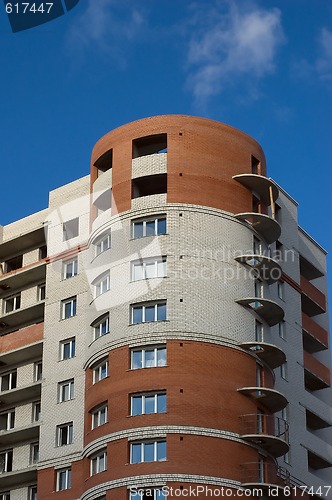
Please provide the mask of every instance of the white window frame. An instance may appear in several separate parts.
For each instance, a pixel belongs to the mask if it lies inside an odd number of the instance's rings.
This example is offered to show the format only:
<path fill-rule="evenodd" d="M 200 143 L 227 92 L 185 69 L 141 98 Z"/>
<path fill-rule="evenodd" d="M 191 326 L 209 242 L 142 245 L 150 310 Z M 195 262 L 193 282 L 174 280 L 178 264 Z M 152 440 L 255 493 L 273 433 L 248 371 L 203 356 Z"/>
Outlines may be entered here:
<path fill-rule="evenodd" d="M 40 421 L 41 413 L 41 401 L 34 401 L 32 404 L 32 422 L 38 422 Z"/>
<path fill-rule="evenodd" d="M 46 283 L 42 283 L 37 286 L 37 300 L 40 301 L 44 301 L 46 296 Z"/>
<path fill-rule="evenodd" d="M 138 304 L 135 304 L 131 305 L 131 325 L 146 323 L 146 322 L 150 322 L 165 321 L 164 319 L 158 319 L 158 306 L 162 306 L 161 305 L 166 307 L 166 319 L 167 317 L 167 303 L 164 299 L 164 301 L 150 302 Z M 154 307 L 154 319 L 151 321 L 146 321 L 146 308 L 152 308 L 150 307 Z M 134 323 L 134 311 L 137 309 L 142 309 L 142 321 Z"/>
<path fill-rule="evenodd" d="M 42 380 L 42 361 L 39 361 L 34 363 L 34 382 L 38 382 L 38 381 Z"/>
<path fill-rule="evenodd" d="M 67 299 L 62 300 L 61 303 L 61 319 L 68 319 L 77 315 L 77 296 L 74 296 Z M 69 303 L 70 305 L 70 314 L 66 316 L 66 307 Z"/>
<path fill-rule="evenodd" d="M 30 464 L 36 464 L 39 460 L 39 442 L 35 442 L 30 444 Z M 35 458 L 36 456 L 37 455 L 37 458 Z M 37 449 L 37 453 L 36 452 Z"/>
<path fill-rule="evenodd" d="M 106 314 L 98 318 L 92 323 L 93 333 L 93 340 L 95 340 L 109 333 L 110 331 L 109 313 Z"/>
<path fill-rule="evenodd" d="M 141 219 L 132 220 L 132 238 L 135 239 L 139 239 L 143 237 L 150 236 L 156 236 L 160 234 L 166 234 L 167 230 L 167 216 L 165 214 L 152 217 Z M 148 222 L 154 222 L 155 224 L 154 233 L 151 235 L 147 235 L 146 232 L 146 223 Z M 159 233 L 158 230 L 158 221 L 164 219 L 166 220 L 166 232 L 164 233 Z M 135 226 L 136 224 L 140 224 L 143 223 L 143 232 L 142 236 L 139 236 L 135 237 Z"/>
<path fill-rule="evenodd" d="M 69 445 L 73 443 L 73 422 L 67 422 L 69 423 L 62 424 L 57 426 L 56 433 L 56 442 L 58 447 Z"/>
<path fill-rule="evenodd" d="M 3 299 L 4 307 L 4 314 L 9 314 L 14 312 L 20 309 L 21 307 L 21 292 L 18 293 L 10 296 Z M 9 311 L 8 309 L 8 306 L 10 301 L 13 301 L 13 304 Z"/>
<path fill-rule="evenodd" d="M 93 455 L 90 458 L 90 476 L 92 476 L 99 473 L 107 470 L 107 453 L 106 449 L 104 449 L 97 452 Z"/>
<path fill-rule="evenodd" d="M 95 256 L 97 256 L 104 252 L 110 248 L 111 248 L 111 235 L 112 234 L 108 233 L 101 236 L 94 242 L 95 250 Z"/>
<path fill-rule="evenodd" d="M 0 376 L 0 388 L 1 392 L 4 392 L 8 390 L 12 390 L 16 388 L 17 386 L 17 370 L 15 369 L 13 370 L 5 373 Z M 8 377 L 8 389 L 4 389 L 2 388 L 3 384 L 3 379 L 6 377 Z"/>
<path fill-rule="evenodd" d="M 71 467 L 66 467 L 68 468 L 58 469 L 56 472 L 56 491 L 63 491 L 71 488 Z M 61 478 L 63 474 L 64 476 L 64 487 L 59 487 L 63 485 L 62 484 Z"/>
<path fill-rule="evenodd" d="M 157 391 L 155 392 L 150 392 L 138 394 L 132 394 L 131 397 L 131 416 L 135 416 L 148 414 L 165 413 L 166 409 L 162 411 L 158 411 L 158 396 L 165 396 L 165 400 L 166 398 L 166 391 Z M 143 412 L 134 414 L 133 412 L 134 404 L 134 399 L 141 399 L 141 405 L 142 411 Z M 149 398 L 153 398 L 154 402 L 153 400 L 154 411 L 152 412 L 147 413 L 146 410 L 146 399 Z M 166 401 L 166 406 L 167 404 L 167 399 Z"/>
<path fill-rule="evenodd" d="M 61 361 L 71 359 L 75 357 L 76 345 L 76 339 L 77 338 L 74 337 L 60 341 L 60 359 Z M 69 355 L 65 357 L 65 349 L 68 344 L 69 346 Z"/>
<path fill-rule="evenodd" d="M 0 470 L 0 476 L 2 472 L 3 473 L 10 472 L 12 471 L 13 457 L 13 452 L 12 448 L 7 450 L 2 450 L 0 453 L 0 464 L 3 464 L 3 468 L 2 466 Z M 3 455 L 3 459 L 1 458 Z M 7 469 L 9 468 L 10 470 Z"/>
<path fill-rule="evenodd" d="M 108 405 L 109 404 L 105 403 L 91 410 L 91 428 L 94 429 L 108 422 Z"/>
<path fill-rule="evenodd" d="M 108 270 L 107 272 L 97 278 L 93 281 L 94 291 L 94 297 L 96 298 L 110 290 L 110 274 Z"/>
<path fill-rule="evenodd" d="M 78 258 L 77 256 L 73 258 L 68 260 L 63 261 L 62 266 L 62 276 L 63 280 L 69 279 L 77 275 L 78 275 Z"/>
<path fill-rule="evenodd" d="M 109 368 L 108 363 L 108 359 L 105 358 L 97 364 L 92 367 L 93 373 L 93 384 L 95 384 L 108 377 Z M 107 373 L 103 376 L 102 377 L 103 373 L 105 367 L 105 373 Z"/>
<path fill-rule="evenodd" d="M 157 346 L 146 346 L 142 348 L 133 348 L 131 351 L 131 369 L 155 368 L 157 367 L 166 366 L 167 364 L 167 350 L 166 345 L 161 345 Z M 134 368 L 134 353 L 137 352 L 141 352 L 142 354 L 142 367 L 136 368 Z M 147 366 L 146 363 L 146 352 L 148 351 L 153 351 L 154 353 L 154 365 L 152 366 Z M 158 351 L 165 351 L 166 358 L 165 363 L 166 364 L 158 364 Z"/>
<path fill-rule="evenodd" d="M 0 417 L 3 417 L 4 423 L 5 421 L 5 425 L 2 430 L 1 428 L 0 430 L 5 431 L 7 431 L 13 429 L 15 426 L 15 409 L 10 409 L 0 413 Z"/>
<path fill-rule="evenodd" d="M 74 379 L 67 379 L 69 380 L 62 381 L 58 383 L 58 402 L 61 403 L 69 401 L 73 399 L 74 399 Z M 68 395 L 68 397 L 65 396 Z"/>
<path fill-rule="evenodd" d="M 158 256 L 156 257 L 151 257 L 131 262 L 131 281 L 139 281 L 145 279 L 166 277 L 167 273 L 167 256 Z M 139 277 L 137 277 L 137 272 L 138 274 Z"/>
<path fill-rule="evenodd" d="M 161 461 L 165 461 L 167 458 L 167 452 L 165 458 L 159 459 L 157 458 L 158 450 L 158 444 L 161 443 L 165 443 L 166 446 L 166 440 L 165 438 L 163 439 L 151 440 L 147 440 L 138 442 L 134 442 L 130 443 L 130 464 L 139 463 L 145 463 Z M 152 461 L 146 461 L 145 458 L 145 445 L 149 445 L 147 444 L 152 444 L 154 445 L 154 449 L 153 454 L 154 456 Z M 141 450 L 140 454 L 142 459 L 138 462 L 133 462 L 133 446 L 135 445 L 139 445 L 141 446 Z"/>

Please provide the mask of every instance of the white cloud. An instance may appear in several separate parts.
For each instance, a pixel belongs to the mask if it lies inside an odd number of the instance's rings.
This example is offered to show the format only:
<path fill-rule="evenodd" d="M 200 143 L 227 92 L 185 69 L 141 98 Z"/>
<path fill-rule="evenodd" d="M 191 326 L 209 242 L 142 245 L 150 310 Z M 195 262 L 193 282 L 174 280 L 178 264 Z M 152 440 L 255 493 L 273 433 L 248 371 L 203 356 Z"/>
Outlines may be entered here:
<path fill-rule="evenodd" d="M 245 84 L 250 82 L 251 84 L 274 70 L 276 53 L 278 48 L 284 39 L 281 23 L 281 12 L 277 9 L 263 9 L 251 6 L 248 10 L 242 3 L 241 7 L 233 2 L 218 1 L 217 1 L 213 10 L 208 9 L 207 14 L 200 10 L 193 23 L 193 30 L 195 34 L 189 43 L 188 58 L 188 65 L 189 71 L 188 84 L 194 95 L 196 102 L 203 102 L 211 96 L 219 93 L 226 87 L 239 82 L 242 77 Z"/>
<path fill-rule="evenodd" d="M 325 28 L 321 30 L 319 41 L 320 55 L 316 63 L 315 67 L 321 79 L 323 80 L 332 81 L 332 32 Z"/>

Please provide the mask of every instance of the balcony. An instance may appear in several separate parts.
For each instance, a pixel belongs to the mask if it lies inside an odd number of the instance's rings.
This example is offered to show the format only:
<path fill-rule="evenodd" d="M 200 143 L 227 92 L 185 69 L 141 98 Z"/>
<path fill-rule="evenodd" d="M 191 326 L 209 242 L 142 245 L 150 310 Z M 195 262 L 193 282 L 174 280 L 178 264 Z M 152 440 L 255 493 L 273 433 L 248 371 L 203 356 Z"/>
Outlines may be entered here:
<path fill-rule="evenodd" d="M 1 489 L 3 490 L 13 488 L 17 488 L 19 485 L 29 483 L 37 483 L 37 466 L 33 465 L 24 469 L 17 470 L 10 472 L 5 472 L 1 473 Z"/>
<path fill-rule="evenodd" d="M 308 463 L 308 467 L 315 470 L 323 469 L 332 467 L 332 459 L 328 460 L 318 455 L 312 451 L 311 450 L 307 450 Z"/>
<path fill-rule="evenodd" d="M 269 285 L 276 282 L 281 278 L 282 274 L 282 270 L 280 264 L 272 258 L 266 256 L 255 254 L 253 253 L 239 256 L 235 258 L 236 261 L 254 270 L 255 277 L 259 278 L 267 282 Z"/>
<path fill-rule="evenodd" d="M 245 298 L 236 300 L 236 302 L 246 308 L 255 313 L 264 321 L 270 326 L 274 326 L 282 321 L 284 317 L 284 312 L 281 306 L 280 306 L 274 301 L 267 299 L 259 297 L 249 297 Z"/>
<path fill-rule="evenodd" d="M 10 272 L 0 276 L 0 298 L 11 293 L 10 290 L 21 289 L 27 288 L 34 283 L 38 282 L 45 281 L 46 273 L 46 267 L 45 260 L 42 260 Z"/>
<path fill-rule="evenodd" d="M 306 421 L 307 429 L 314 431 L 325 428 L 330 427 L 331 427 L 332 423 L 330 423 L 311 411 L 307 409 L 306 410 Z"/>
<path fill-rule="evenodd" d="M 318 324 L 306 314 L 302 312 L 302 325 L 303 341 L 304 349 L 309 352 L 312 353 L 328 349 L 328 332 Z"/>
<path fill-rule="evenodd" d="M 23 307 L 14 311 L 3 315 L 0 321 L 0 335 L 4 335 L 13 331 L 18 330 L 26 326 L 37 323 L 42 322 L 44 317 L 44 302 L 37 302 L 25 308 Z"/>
<path fill-rule="evenodd" d="M 19 387 L 12 389 L 0 392 L 0 410 L 3 405 L 14 405 L 20 402 L 26 401 L 34 399 L 39 399 L 41 394 L 41 381 L 37 381 L 25 386 Z"/>
<path fill-rule="evenodd" d="M 280 348 L 275 345 L 264 342 L 244 342 L 239 344 L 242 348 L 251 353 L 255 355 L 272 369 L 274 369 L 280 366 L 285 363 L 286 359 L 286 355 Z"/>
<path fill-rule="evenodd" d="M 279 239 L 281 232 L 281 228 L 278 222 L 274 219 L 268 216 L 260 213 L 252 212 L 243 213 L 237 214 L 234 217 L 240 221 L 245 223 L 251 227 L 268 245 L 274 242 Z"/>
<path fill-rule="evenodd" d="M 311 391 L 319 390 L 326 388 L 330 386 L 330 371 L 328 367 L 323 364 L 306 351 L 304 351 L 303 355 L 304 367 L 304 371 L 305 387 Z"/>
<path fill-rule="evenodd" d="M 0 366 L 19 364 L 26 364 L 29 360 L 33 360 L 38 358 L 42 359 L 43 343 L 44 323 L 38 323 L 21 329 L 10 335 L 2 336 L 1 343 L 0 362 Z"/>
<path fill-rule="evenodd" d="M 285 454 L 289 451 L 288 430 L 288 423 L 284 420 L 273 415 L 259 414 L 249 414 L 241 416 L 242 428 L 241 438 L 256 445 L 275 457 L 279 457 Z"/>
<path fill-rule="evenodd" d="M 33 230 L 6 241 L 0 244 L 0 262 L 3 262 L 15 255 L 18 250 L 23 254 L 32 249 L 35 248 L 41 247 L 45 245 L 46 237 L 45 233 L 46 229 L 42 223 L 41 226 Z"/>
<path fill-rule="evenodd" d="M 326 312 L 326 298 L 324 294 L 305 278 L 302 276 L 300 277 L 301 295 L 302 305 L 302 309 L 309 317 L 314 316 Z"/>
<path fill-rule="evenodd" d="M 269 206 L 275 202 L 279 195 L 279 191 L 277 185 L 270 179 L 264 176 L 256 174 L 240 174 L 233 176 L 234 181 L 235 180 L 251 191 L 255 193 L 259 196 L 260 200 L 264 202 L 265 205 Z"/>
<path fill-rule="evenodd" d="M 14 427 L 13 429 L 0 431 L 0 438 L 1 446 L 10 447 L 14 444 L 30 440 L 38 440 L 39 434 L 39 424 L 33 422 L 30 426 L 17 428 Z"/>
<path fill-rule="evenodd" d="M 246 489 L 257 489 L 262 490 L 263 494 L 269 494 L 271 488 L 280 488 L 277 499 L 283 499 L 283 487 L 290 485 L 290 476 L 287 470 L 277 466 L 277 464 L 260 461 L 258 462 L 251 462 L 242 464 L 241 467 L 243 480 L 242 483 L 242 487 Z"/>
<path fill-rule="evenodd" d="M 257 386 L 252 387 L 246 387 L 238 388 L 237 391 L 254 400 L 261 405 L 268 411 L 271 413 L 274 413 L 280 411 L 287 406 L 288 402 L 285 396 L 278 391 L 274 389 L 263 387 Z"/>

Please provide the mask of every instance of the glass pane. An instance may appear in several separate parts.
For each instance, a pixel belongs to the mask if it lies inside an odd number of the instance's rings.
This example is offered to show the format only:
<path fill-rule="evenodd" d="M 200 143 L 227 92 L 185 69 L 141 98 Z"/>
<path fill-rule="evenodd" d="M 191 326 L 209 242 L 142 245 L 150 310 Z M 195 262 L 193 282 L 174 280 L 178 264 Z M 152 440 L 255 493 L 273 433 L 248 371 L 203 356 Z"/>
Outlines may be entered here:
<path fill-rule="evenodd" d="M 140 396 L 138 397 L 132 397 L 132 414 L 133 416 L 142 414 L 142 397 Z"/>
<path fill-rule="evenodd" d="M 133 237 L 135 238 L 139 238 L 143 237 L 143 222 L 135 222 L 134 225 L 134 233 Z"/>
<path fill-rule="evenodd" d="M 134 307 L 133 310 L 133 324 L 135 324 L 142 323 L 143 319 L 142 313 L 143 311 L 142 307 Z"/>
<path fill-rule="evenodd" d="M 155 307 L 154 305 L 152 306 L 146 306 L 145 309 L 145 322 L 148 322 L 155 321 Z"/>
<path fill-rule="evenodd" d="M 146 350 L 145 353 L 145 367 L 154 367 L 155 365 L 155 358 L 154 349 L 152 350 Z"/>
<path fill-rule="evenodd" d="M 159 321 L 166 320 L 166 304 L 158 304 L 157 307 L 157 320 Z"/>
<path fill-rule="evenodd" d="M 152 396 L 146 396 L 145 399 L 145 412 L 146 414 L 150 414 L 155 412 L 155 397 L 154 395 Z"/>
<path fill-rule="evenodd" d="M 154 262 L 149 262 L 145 264 L 145 277 L 148 278 L 152 278 L 156 277 L 156 263 Z"/>
<path fill-rule="evenodd" d="M 158 394 L 157 397 L 157 412 L 166 412 L 166 394 Z"/>
<path fill-rule="evenodd" d="M 154 443 L 144 443 L 144 462 L 150 462 L 154 461 Z"/>
<path fill-rule="evenodd" d="M 107 375 L 107 363 L 103 364 L 100 368 L 100 378 L 102 379 L 106 377 Z"/>
<path fill-rule="evenodd" d="M 166 364 L 166 348 L 162 348 L 157 350 L 157 366 L 165 366 Z"/>
<path fill-rule="evenodd" d="M 107 409 L 106 407 L 100 410 L 100 425 L 104 425 L 102 424 L 106 423 L 107 417 Z"/>
<path fill-rule="evenodd" d="M 146 221 L 146 236 L 156 235 L 155 234 L 155 220 L 151 221 Z"/>
<path fill-rule="evenodd" d="M 140 262 L 140 264 L 134 264 L 133 267 L 133 280 L 135 281 L 143 279 L 143 266 Z"/>
<path fill-rule="evenodd" d="M 142 461 L 141 458 L 141 444 L 139 443 L 135 444 L 132 444 L 132 448 L 131 463 L 138 463 Z"/>
<path fill-rule="evenodd" d="M 166 234 L 166 218 L 160 218 L 162 219 L 158 219 L 157 224 L 157 234 Z"/>
<path fill-rule="evenodd" d="M 160 261 L 157 263 L 158 269 L 157 273 L 158 277 L 165 277 L 166 275 L 166 261 Z"/>
<path fill-rule="evenodd" d="M 157 460 L 165 460 L 166 458 L 166 442 L 164 441 L 157 443 Z"/>
<path fill-rule="evenodd" d="M 63 345 L 63 357 L 64 359 L 68 359 L 70 356 L 71 351 L 71 347 L 70 343 L 66 343 L 64 344 Z"/>
<path fill-rule="evenodd" d="M 132 369 L 137 369 L 142 368 L 142 351 L 133 351 L 132 354 Z"/>

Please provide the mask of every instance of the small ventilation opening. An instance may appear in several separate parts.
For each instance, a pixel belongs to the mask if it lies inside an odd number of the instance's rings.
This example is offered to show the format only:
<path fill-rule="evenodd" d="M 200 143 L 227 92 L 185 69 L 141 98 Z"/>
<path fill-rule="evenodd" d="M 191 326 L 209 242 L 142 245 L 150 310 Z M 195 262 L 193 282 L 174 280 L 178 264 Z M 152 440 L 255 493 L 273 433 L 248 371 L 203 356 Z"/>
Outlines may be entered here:
<path fill-rule="evenodd" d="M 111 169 L 112 168 L 113 158 L 113 149 L 110 149 L 98 158 L 94 164 L 94 165 L 97 169 L 97 171 L 98 177 L 102 173 L 107 171 Z"/>
<path fill-rule="evenodd" d="M 139 157 L 158 153 L 162 153 L 167 152 L 167 134 L 155 134 L 157 135 L 152 135 L 140 138 L 133 140 L 133 150 L 132 155 L 133 159 Z"/>
<path fill-rule="evenodd" d="M 157 175 L 152 175 L 140 177 L 132 180 L 132 199 L 150 195 L 167 193 L 167 174 L 155 174 Z"/>

